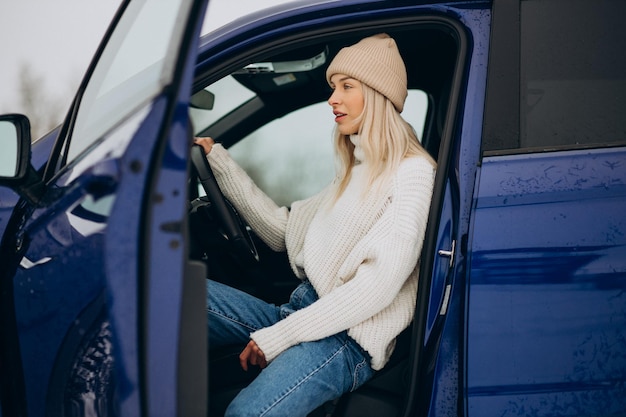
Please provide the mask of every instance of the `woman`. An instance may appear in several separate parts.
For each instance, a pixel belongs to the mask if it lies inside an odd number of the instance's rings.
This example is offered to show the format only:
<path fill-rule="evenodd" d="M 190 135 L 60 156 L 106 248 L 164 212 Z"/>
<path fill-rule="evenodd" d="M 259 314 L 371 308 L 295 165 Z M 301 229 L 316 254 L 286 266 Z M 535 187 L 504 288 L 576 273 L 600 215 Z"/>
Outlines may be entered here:
<path fill-rule="evenodd" d="M 338 168 L 336 180 L 320 193 L 306 200 L 293 203 L 290 211 L 273 203 L 229 156 L 226 150 L 209 138 L 199 138 L 195 141 L 203 146 L 224 193 L 264 242 L 277 251 L 286 250 L 293 270 L 301 282 L 286 305 L 274 306 L 225 285 L 210 281 L 207 287 L 209 324 L 212 346 L 240 343 L 247 344 L 240 356 L 241 366 L 257 365 L 264 369 L 256 379 L 235 398 L 226 412 L 226 416 L 305 416 L 320 405 L 360 386 L 385 365 L 394 349 L 396 336 L 411 323 L 416 301 L 418 262 L 422 246 L 434 180 L 435 163 L 420 145 L 413 130 L 400 116 L 407 94 L 406 70 L 394 40 L 385 34 L 379 34 L 342 49 L 330 64 L 326 75 L 333 92 L 328 101 L 335 116 L 336 127 L 335 140 Z"/>

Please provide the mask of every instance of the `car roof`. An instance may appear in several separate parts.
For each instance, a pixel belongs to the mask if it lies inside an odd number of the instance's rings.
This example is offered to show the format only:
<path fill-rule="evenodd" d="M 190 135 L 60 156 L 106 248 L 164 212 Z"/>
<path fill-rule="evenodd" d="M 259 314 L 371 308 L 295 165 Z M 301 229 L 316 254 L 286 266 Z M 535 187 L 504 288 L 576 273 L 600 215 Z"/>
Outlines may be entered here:
<path fill-rule="evenodd" d="M 361 10 L 387 8 L 391 6 L 400 8 L 408 6 L 431 5 L 453 5 L 457 6 L 462 4 L 471 5 L 489 3 L 493 0 L 293 0 L 269 7 L 244 15 L 214 30 L 203 34 L 200 43 L 201 51 L 205 47 L 225 37 L 235 36 L 239 33 L 255 27 L 268 25 L 273 21 L 280 21 L 304 14 L 308 14 L 313 18 L 325 17 L 326 13 L 332 10 L 340 11 Z"/>

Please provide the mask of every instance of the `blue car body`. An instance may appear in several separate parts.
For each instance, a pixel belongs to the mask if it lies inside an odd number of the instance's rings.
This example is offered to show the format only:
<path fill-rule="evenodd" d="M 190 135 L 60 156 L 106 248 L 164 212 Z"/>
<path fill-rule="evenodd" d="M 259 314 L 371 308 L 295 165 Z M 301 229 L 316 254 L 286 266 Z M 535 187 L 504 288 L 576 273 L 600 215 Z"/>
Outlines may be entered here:
<path fill-rule="evenodd" d="M 426 91 L 429 101 L 423 144 L 438 160 L 438 172 L 422 259 L 415 320 L 405 336 L 404 356 L 372 381 L 324 411 L 334 416 L 626 416 L 626 124 L 621 116 L 626 108 L 626 62 L 617 48 L 626 38 L 602 29 L 607 25 L 616 31 L 624 5 L 618 2 L 564 1 L 359 1 L 290 3 L 247 16 L 199 38 L 206 1 L 180 1 L 177 19 L 158 16 L 170 27 L 163 67 L 149 93 L 128 87 L 128 96 L 99 107 L 100 94 L 91 94 L 90 86 L 106 77 L 107 53 L 122 44 L 117 32 L 131 33 L 142 13 L 134 1 L 122 4 L 61 127 L 32 145 L 30 182 L 5 176 L 0 187 L 1 395 L 3 416 L 134 416 L 213 415 L 230 394 L 221 392 L 229 379 L 212 360 L 217 357 L 207 344 L 204 280 L 214 270 L 190 254 L 190 146 L 193 135 L 210 132 L 231 146 L 249 131 L 309 103 L 279 109 L 264 92 L 257 70 L 237 73 L 245 65 L 325 43 L 331 46 L 375 30 L 396 32 L 404 52 L 415 42 L 417 52 L 430 59 L 419 65 L 406 55 L 410 84 Z M 268 116 L 241 107 L 202 130 L 193 130 L 189 114 L 191 96 L 233 72 L 255 87 L 268 104 Z M 575 49 L 568 36 L 579 46 L 588 41 L 596 55 L 559 67 Z M 427 47 L 430 41 L 450 49 L 442 54 Z M 111 117 L 104 121 L 89 119 L 98 110 Z M 588 24 L 575 35 L 568 31 L 582 20 Z M 536 39 L 555 40 L 543 49 Z M 589 89 L 584 82 L 605 77 Z M 228 120 L 245 113 L 244 123 Z M 435 91 L 425 84 L 442 81 Z M 144 98 L 124 107 L 135 95 Z M 557 62 L 549 68 L 539 65 L 546 61 Z M 77 145 L 94 131 L 91 141 Z M 3 120 L 17 124 L 17 115 Z M 429 41 L 418 45 L 421 34 Z"/>

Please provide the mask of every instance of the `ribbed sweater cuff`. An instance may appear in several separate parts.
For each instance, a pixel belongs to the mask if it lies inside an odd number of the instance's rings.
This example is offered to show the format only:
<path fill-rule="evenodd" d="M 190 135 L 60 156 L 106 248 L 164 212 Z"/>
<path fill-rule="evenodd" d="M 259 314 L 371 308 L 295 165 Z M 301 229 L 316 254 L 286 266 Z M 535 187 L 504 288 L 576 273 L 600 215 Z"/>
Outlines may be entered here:
<path fill-rule="evenodd" d="M 258 346 L 264 354 L 267 361 L 270 362 L 276 358 L 281 353 L 291 346 L 287 338 L 277 335 L 275 329 L 276 325 L 265 328 L 257 331 L 251 334 L 251 339 L 255 341 Z"/>

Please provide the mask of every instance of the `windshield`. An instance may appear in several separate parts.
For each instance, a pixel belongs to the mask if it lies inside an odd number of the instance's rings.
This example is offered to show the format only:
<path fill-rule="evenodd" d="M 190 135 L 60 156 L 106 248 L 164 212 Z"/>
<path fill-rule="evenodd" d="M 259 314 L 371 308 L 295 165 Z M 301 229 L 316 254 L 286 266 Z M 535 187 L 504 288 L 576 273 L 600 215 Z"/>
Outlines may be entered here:
<path fill-rule="evenodd" d="M 182 17 L 187 16 L 191 4 L 191 0 L 132 0 L 103 52 L 83 95 L 76 119 L 68 151 L 68 161 L 72 160 L 99 139 L 110 129 L 139 107 L 155 97 L 172 79 L 177 52 L 186 23 Z"/>

